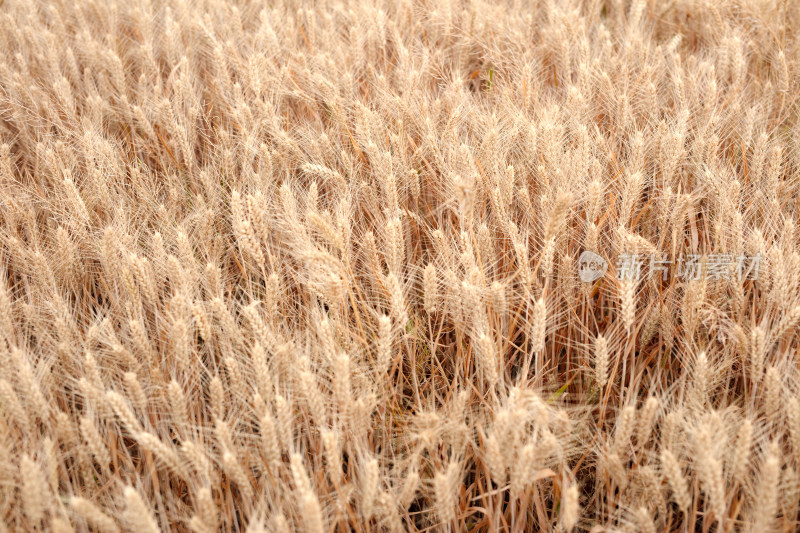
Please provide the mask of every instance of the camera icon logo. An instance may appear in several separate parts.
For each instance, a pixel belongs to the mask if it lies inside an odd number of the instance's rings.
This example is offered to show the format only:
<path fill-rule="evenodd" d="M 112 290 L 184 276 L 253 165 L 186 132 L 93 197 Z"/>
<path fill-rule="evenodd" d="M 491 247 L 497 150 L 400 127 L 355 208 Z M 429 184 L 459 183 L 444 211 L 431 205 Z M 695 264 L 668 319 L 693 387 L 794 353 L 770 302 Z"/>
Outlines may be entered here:
<path fill-rule="evenodd" d="M 579 258 L 579 278 L 584 282 L 592 282 L 604 276 L 608 268 L 608 263 L 602 256 L 588 250 L 582 252 Z"/>

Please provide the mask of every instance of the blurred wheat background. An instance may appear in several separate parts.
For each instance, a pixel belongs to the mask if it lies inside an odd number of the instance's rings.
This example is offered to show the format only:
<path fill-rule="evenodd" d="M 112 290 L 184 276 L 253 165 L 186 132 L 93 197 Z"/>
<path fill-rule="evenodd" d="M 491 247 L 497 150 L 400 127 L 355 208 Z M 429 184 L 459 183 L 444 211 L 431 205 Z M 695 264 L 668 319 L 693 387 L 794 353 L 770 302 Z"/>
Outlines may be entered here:
<path fill-rule="evenodd" d="M 800 121 L 800 4 L 790 0 L 567 0 L 488 2 L 477 0 L 357 0 L 345 2 L 178 0 L 1 1 L 0 9 L 0 531 L 112 532 L 577 531 L 796 531 L 800 526 Z M 622 254 L 762 257 L 758 280 L 726 276 L 684 279 L 676 272 L 620 281 L 616 260 Z M 609 261 L 609 271 L 594 283 L 579 280 L 579 255 L 587 249 Z"/>

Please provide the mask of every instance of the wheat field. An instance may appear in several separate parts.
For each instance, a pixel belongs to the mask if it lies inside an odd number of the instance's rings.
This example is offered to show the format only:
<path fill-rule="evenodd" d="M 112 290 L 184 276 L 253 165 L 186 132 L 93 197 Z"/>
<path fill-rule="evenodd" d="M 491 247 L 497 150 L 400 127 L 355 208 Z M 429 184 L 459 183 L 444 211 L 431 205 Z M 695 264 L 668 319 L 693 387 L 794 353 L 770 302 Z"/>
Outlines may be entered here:
<path fill-rule="evenodd" d="M 287 0 L 1 0 L 0 5 L 0 512 L 0 531 L 105 532 L 593 532 L 787 532 L 800 530 L 800 6 L 795 0 L 505 0 L 361 0 L 326 2 Z"/>

